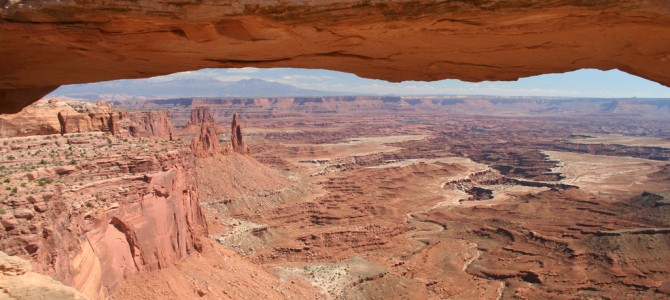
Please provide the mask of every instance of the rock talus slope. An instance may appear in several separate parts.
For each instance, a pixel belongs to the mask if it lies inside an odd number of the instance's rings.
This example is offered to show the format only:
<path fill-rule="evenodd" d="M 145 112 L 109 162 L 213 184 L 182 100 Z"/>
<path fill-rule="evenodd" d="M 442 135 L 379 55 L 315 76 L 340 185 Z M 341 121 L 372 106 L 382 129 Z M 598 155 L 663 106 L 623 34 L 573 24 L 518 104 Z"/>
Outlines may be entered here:
<path fill-rule="evenodd" d="M 564 72 L 583 68 L 618 69 L 670 86 L 670 26 L 670 4 L 663 0 L 634 0 L 580 1 L 576 0 L 448 1 L 305 1 L 260 2 L 256 1 L 210 0 L 190 2 L 155 1 L 0 1 L 0 54 L 3 58 L 0 77 L 0 100 L 2 112 L 14 112 L 60 85 L 125 78 L 137 78 L 210 67 L 286 67 L 319 68 L 351 72 L 361 76 L 393 81 L 455 78 L 469 81 L 510 80 L 538 74 Z"/>

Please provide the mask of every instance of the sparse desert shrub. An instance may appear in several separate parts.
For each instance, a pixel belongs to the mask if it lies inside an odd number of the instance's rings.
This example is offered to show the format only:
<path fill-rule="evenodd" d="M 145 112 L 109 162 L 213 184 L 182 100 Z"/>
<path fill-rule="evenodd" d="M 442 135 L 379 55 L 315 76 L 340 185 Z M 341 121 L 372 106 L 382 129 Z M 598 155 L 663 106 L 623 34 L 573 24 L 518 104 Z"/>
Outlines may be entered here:
<path fill-rule="evenodd" d="M 73 159 L 67 164 L 72 165 L 76 165 L 77 163 L 77 161 Z"/>
<path fill-rule="evenodd" d="M 8 178 L 7 177 L 4 181 L 4 183 L 10 183 L 11 180 Z"/>
<path fill-rule="evenodd" d="M 6 212 L 4 209 L 0 209 L 0 215 L 4 215 Z"/>
<path fill-rule="evenodd" d="M 40 160 L 39 164 L 46 165 L 47 163 L 47 161 L 43 159 L 41 159 L 41 162 Z"/>
<path fill-rule="evenodd" d="M 12 155 L 10 155 L 6 157 L 8 158 L 6 159 L 11 160 L 15 160 L 15 157 Z"/>
<path fill-rule="evenodd" d="M 94 208 L 95 207 L 94 204 L 90 203 L 92 202 L 87 202 L 86 205 L 86 207 L 90 208 Z"/>
<path fill-rule="evenodd" d="M 17 193 L 18 189 L 17 187 L 13 187 L 15 188 L 11 189 L 10 195 L 15 195 Z"/>
<path fill-rule="evenodd" d="M 53 180 L 49 178 L 40 178 L 38 181 L 38 185 L 42 187 L 43 186 L 44 186 L 53 182 Z"/>

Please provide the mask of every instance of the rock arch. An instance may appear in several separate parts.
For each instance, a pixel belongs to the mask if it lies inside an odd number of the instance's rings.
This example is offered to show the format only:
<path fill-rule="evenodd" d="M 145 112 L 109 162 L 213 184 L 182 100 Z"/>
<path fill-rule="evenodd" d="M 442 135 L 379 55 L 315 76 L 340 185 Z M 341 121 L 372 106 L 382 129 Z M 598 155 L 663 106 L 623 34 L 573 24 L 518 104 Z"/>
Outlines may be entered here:
<path fill-rule="evenodd" d="M 52 1 L 0 0 L 0 104 L 0 113 L 14 112 L 61 85 L 125 78 L 139 78 L 210 67 L 291 67 L 332 69 L 390 81 L 456 79 L 469 81 L 508 80 L 539 74 L 565 72 L 584 68 L 617 69 L 670 86 L 670 4 L 667 0 L 511 0 L 507 1 L 485 0 L 476 1 L 432 0 L 355 1 L 348 0 L 316 1 L 287 0 L 283 1 L 206 0 L 199 1 L 133 0 Z"/>

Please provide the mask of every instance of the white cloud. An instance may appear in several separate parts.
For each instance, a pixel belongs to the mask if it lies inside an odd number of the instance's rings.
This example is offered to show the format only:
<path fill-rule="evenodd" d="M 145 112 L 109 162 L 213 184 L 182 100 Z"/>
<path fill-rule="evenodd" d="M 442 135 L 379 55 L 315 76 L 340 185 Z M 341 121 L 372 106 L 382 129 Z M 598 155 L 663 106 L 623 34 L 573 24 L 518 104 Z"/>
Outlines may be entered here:
<path fill-rule="evenodd" d="M 229 73 L 239 73 L 250 74 L 257 73 L 261 70 L 259 68 L 249 67 L 245 67 L 243 68 L 236 68 L 226 69 L 226 72 Z"/>
<path fill-rule="evenodd" d="M 220 81 L 225 82 L 233 82 L 252 78 L 251 76 L 239 75 L 220 75 L 212 77 Z"/>

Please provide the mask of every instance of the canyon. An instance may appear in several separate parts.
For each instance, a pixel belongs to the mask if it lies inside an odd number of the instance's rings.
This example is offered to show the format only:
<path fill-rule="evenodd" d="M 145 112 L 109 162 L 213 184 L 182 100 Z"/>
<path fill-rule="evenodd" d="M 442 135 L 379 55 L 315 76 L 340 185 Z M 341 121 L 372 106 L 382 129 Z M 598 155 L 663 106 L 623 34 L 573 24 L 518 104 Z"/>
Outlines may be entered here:
<path fill-rule="evenodd" d="M 670 6 L 666 0 L 543 1 L 537 0 L 250 1 L 246 0 L 159 1 L 0 0 L 0 186 L 0 299 L 410 299 L 661 299 L 670 297 L 670 163 L 668 99 L 636 99 L 470 96 L 336 96 L 143 99 L 107 102 L 43 97 L 61 85 L 155 76 L 205 68 L 324 68 L 387 81 L 457 79 L 468 81 L 513 80 L 528 76 L 585 69 L 620 70 L 670 87 Z"/>
<path fill-rule="evenodd" d="M 142 78 L 204 68 L 263 67 L 319 68 L 349 72 L 364 77 L 391 81 L 416 80 L 431 81 L 450 78 L 468 81 L 509 80 L 540 74 L 565 72 L 586 68 L 605 70 L 617 69 L 670 86 L 670 40 L 670 7 L 665 0 L 617 0 L 595 1 L 565 0 L 454 1 L 450 0 L 338 1 L 241 1 L 237 0 L 169 1 L 126 0 L 113 2 L 98 0 L 87 1 L 69 0 L 58 1 L 4 0 L 0 2 L 0 54 L 3 58 L 0 77 L 0 113 L 16 112 L 61 85 L 117 79 Z"/>
<path fill-rule="evenodd" d="M 579 106 L 569 100 L 463 98 L 451 101 L 446 99 L 389 97 L 317 98 L 305 99 L 204 99 L 98 103 L 78 113 L 88 117 L 101 113 L 143 116 L 143 128 L 169 128 L 157 130 L 113 130 L 92 126 L 81 132 L 7 131 L 0 148 L 0 168 L 1 252 L 28 260 L 34 272 L 48 275 L 91 299 L 239 298 L 382 299 L 420 299 L 655 298 L 669 297 L 668 266 L 663 262 L 669 252 L 670 150 L 668 136 L 670 121 L 646 108 L 651 104 L 663 111 L 664 101 L 611 99 Z M 69 100 L 45 99 L 12 116 L 13 123 L 42 116 L 57 130 L 59 108 L 81 105 Z M 573 116 L 547 107 L 570 107 L 584 114 Z M 609 109 L 612 103 L 625 103 L 625 109 Z M 489 108 L 462 113 L 474 105 Z"/>

